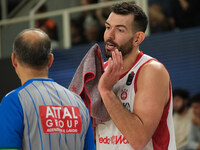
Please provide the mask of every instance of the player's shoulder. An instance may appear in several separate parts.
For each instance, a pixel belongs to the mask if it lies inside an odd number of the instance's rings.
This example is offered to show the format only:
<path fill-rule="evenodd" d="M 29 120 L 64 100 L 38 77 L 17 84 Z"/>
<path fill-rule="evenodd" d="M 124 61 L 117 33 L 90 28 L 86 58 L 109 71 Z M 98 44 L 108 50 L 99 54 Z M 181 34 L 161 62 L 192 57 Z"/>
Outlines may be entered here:
<path fill-rule="evenodd" d="M 144 65 L 143 69 L 151 71 L 159 71 L 157 72 L 163 71 L 167 71 L 166 67 L 160 62 L 156 60 L 152 59 L 154 60 L 151 60 L 145 64 Z"/>
<path fill-rule="evenodd" d="M 148 79 L 149 81 L 149 79 L 153 80 L 153 79 L 157 80 L 166 79 L 166 81 L 170 79 L 169 74 L 165 66 L 160 62 L 156 60 L 152 60 L 150 61 L 149 61 L 143 65 L 141 69 L 139 75 L 140 73 L 140 78 L 141 76 L 143 80 L 144 78 Z"/>

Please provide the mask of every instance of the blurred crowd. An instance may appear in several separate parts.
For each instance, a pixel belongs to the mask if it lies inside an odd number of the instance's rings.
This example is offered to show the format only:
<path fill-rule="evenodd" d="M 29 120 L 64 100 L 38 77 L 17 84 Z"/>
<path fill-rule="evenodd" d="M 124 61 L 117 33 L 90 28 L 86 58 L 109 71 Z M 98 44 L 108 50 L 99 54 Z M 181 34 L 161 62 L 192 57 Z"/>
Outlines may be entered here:
<path fill-rule="evenodd" d="M 149 25 L 151 34 L 169 31 L 181 30 L 182 29 L 200 26 L 200 0 L 148 0 L 149 12 Z M 78 18 L 71 21 L 71 29 L 72 45 L 102 41 L 103 39 L 104 23 L 110 12 L 109 8 L 102 8 L 104 9 L 99 9 L 91 11 L 86 11 Z M 113 1 L 111 0 L 80 0 L 82 6 L 88 5 L 100 2 Z"/>
<path fill-rule="evenodd" d="M 88 11 L 84 11 L 78 18 L 74 19 L 71 20 L 71 29 L 72 45 L 80 44 L 85 43 L 93 43 L 101 41 L 103 41 L 103 35 L 105 28 L 105 22 L 110 12 L 110 9 L 108 8 L 104 8 L 95 10 Z M 97 3 L 99 2 L 103 2 L 112 1 L 110 0 L 79 0 L 81 1 L 81 5 L 84 6 Z"/>
<path fill-rule="evenodd" d="M 198 0 L 149 0 L 149 13 L 150 25 L 151 33 L 174 30 L 188 28 L 198 26 L 200 26 L 200 1 Z"/>
<path fill-rule="evenodd" d="M 149 20 L 150 34 L 158 33 L 163 32 L 170 31 L 174 31 L 193 27 L 200 26 L 200 0 L 148 0 L 149 12 Z M 110 8 L 103 8 L 89 11 L 85 11 L 81 13 L 75 17 L 71 17 L 71 36 L 72 46 L 80 44 L 89 43 L 93 43 L 103 41 L 103 35 L 105 27 L 104 26 L 105 21 L 108 16 L 110 12 Z M 37 20 L 35 26 L 42 29 L 47 32 L 51 36 L 53 48 L 59 47 L 59 41 L 56 22 L 52 20 L 47 18 L 48 19 Z M 89 5 L 102 2 L 113 1 L 111 0 L 77 0 L 80 5 L 83 6 Z M 16 2 L 20 3 L 20 0 L 14 1 L 16 0 L 9 0 L 9 10 L 10 12 L 14 4 L 16 7 Z M 37 13 L 42 13 L 48 11 L 46 5 L 44 5 L 39 9 Z"/>
<path fill-rule="evenodd" d="M 176 142 L 177 150 L 200 150 L 200 93 L 198 93 L 190 97 L 190 93 L 185 89 L 178 88 L 173 90 L 173 104 L 174 112 L 173 116 L 175 133 L 175 138 Z"/>

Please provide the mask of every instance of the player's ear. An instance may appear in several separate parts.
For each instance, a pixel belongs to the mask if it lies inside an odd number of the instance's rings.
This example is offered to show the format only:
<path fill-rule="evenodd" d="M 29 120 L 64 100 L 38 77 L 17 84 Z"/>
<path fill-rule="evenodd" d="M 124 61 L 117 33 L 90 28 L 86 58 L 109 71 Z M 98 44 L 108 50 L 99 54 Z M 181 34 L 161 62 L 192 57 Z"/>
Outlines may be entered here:
<path fill-rule="evenodd" d="M 134 37 L 133 44 L 135 47 L 140 45 L 140 44 L 145 38 L 145 33 L 143 32 L 136 32 L 135 36 Z"/>
<path fill-rule="evenodd" d="M 48 65 L 48 69 L 49 68 L 52 66 L 54 59 L 54 55 L 51 53 L 50 53 Z"/>

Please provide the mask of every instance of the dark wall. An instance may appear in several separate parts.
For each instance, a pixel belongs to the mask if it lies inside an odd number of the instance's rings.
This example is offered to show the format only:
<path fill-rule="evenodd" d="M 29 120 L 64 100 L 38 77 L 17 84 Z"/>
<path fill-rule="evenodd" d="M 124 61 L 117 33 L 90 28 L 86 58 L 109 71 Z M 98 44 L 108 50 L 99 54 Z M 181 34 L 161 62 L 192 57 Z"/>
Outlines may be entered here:
<path fill-rule="evenodd" d="M 153 56 L 160 60 L 166 67 L 168 70 L 171 78 L 172 84 L 173 89 L 178 88 L 183 88 L 188 90 L 191 94 L 192 95 L 196 93 L 200 92 L 200 28 L 192 28 L 194 29 L 181 30 L 183 31 L 176 32 L 157 34 L 158 35 L 149 36 L 143 43 L 140 49 L 144 51 L 144 52 Z"/>
<path fill-rule="evenodd" d="M 0 62 L 0 102 L 4 96 L 9 92 L 20 86 L 20 81 L 16 74 L 13 65 L 12 67 L 11 59 L 9 58 L 4 58 L 6 59 L 1 59 Z"/>

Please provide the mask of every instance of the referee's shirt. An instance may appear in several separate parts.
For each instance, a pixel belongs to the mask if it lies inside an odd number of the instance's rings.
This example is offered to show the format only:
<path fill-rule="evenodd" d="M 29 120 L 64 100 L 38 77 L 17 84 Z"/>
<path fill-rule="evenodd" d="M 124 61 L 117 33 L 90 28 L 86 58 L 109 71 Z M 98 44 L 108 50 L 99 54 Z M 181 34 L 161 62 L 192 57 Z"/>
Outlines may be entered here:
<path fill-rule="evenodd" d="M 61 86 L 55 82 L 51 79 L 32 79 L 27 81 L 24 85 L 11 92 L 4 97 L 0 105 L 0 147 L 12 147 L 21 148 L 25 150 L 80 150 L 84 149 L 91 150 L 95 149 L 92 127 L 88 110 L 79 96 L 73 93 L 67 89 Z"/>

